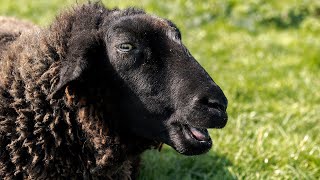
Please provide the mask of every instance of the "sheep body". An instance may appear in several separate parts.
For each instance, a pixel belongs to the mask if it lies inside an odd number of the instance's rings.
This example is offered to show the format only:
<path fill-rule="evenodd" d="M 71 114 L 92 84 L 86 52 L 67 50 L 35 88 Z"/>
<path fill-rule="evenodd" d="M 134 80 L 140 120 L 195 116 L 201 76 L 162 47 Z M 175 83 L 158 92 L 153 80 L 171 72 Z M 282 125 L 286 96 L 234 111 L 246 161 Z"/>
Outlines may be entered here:
<path fill-rule="evenodd" d="M 10 28 L 0 32 L 13 37 L 8 45 L 6 40 L 0 43 L 7 46 L 7 50 L 1 53 L 0 70 L 0 133 L 1 137 L 0 142 L 1 156 L 0 167 L 0 175 L 1 179 L 23 178 L 28 179 L 58 179 L 62 178 L 85 179 L 97 179 L 101 178 L 118 179 L 129 179 L 133 175 L 139 161 L 138 155 L 147 148 L 151 147 L 150 144 L 145 145 L 137 139 L 126 139 L 124 143 L 122 138 L 112 132 L 108 133 L 106 125 L 98 121 L 102 118 L 99 109 L 99 104 L 90 104 L 84 101 L 79 111 L 72 110 L 73 97 L 67 92 L 63 98 L 46 100 L 58 82 L 61 63 L 60 59 L 66 56 L 69 37 L 71 36 L 71 28 L 77 23 L 85 24 L 88 29 L 94 29 L 95 23 L 103 13 L 109 12 L 98 4 L 91 4 L 76 8 L 72 11 L 61 15 L 49 29 L 33 28 L 30 24 L 11 19 L 0 18 L 2 22 L 6 22 L 4 26 L 19 24 L 25 26 L 15 31 Z M 129 147 L 136 143 L 141 145 L 141 150 L 136 150 Z M 85 140 L 94 139 L 89 143 Z M 81 29 L 85 26 L 78 25 Z"/>
<path fill-rule="evenodd" d="M 6 44 L 13 41 L 14 40 L 18 37 L 19 37 L 22 32 L 26 32 L 31 31 L 37 27 L 31 23 L 27 21 L 19 20 L 15 18 L 11 17 L 8 17 L 0 16 L 0 25 L 1 23 L 0 30 L 0 51 L 6 50 L 7 46 Z"/>

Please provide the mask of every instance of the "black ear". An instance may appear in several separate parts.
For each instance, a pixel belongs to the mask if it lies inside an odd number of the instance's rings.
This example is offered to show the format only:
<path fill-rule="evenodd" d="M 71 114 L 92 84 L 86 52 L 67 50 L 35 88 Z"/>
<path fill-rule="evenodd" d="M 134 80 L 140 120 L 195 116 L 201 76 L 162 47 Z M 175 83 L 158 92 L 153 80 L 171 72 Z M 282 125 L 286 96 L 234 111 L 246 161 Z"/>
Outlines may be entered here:
<path fill-rule="evenodd" d="M 73 36 L 72 36 L 69 42 L 68 47 L 68 51 L 65 59 L 61 60 L 61 66 L 59 78 L 59 81 L 57 85 L 51 92 L 49 99 L 53 98 L 63 90 L 66 85 L 71 82 L 81 79 L 84 73 L 89 70 L 98 59 L 97 58 L 103 49 L 103 44 L 100 39 L 97 31 L 82 31 Z"/>

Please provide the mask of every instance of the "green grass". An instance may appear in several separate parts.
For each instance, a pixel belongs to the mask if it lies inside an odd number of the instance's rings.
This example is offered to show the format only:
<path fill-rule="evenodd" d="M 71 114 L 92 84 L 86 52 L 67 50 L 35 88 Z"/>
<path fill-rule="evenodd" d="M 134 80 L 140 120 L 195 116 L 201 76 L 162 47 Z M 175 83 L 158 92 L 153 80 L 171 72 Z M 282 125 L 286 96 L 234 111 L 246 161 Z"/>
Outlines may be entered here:
<path fill-rule="evenodd" d="M 212 150 L 204 155 L 193 157 L 186 157 L 178 154 L 168 146 L 163 147 L 162 152 L 150 151 L 146 152 L 143 157 L 143 164 L 140 179 L 272 179 L 320 179 L 320 25 L 320 2 L 316 0 L 273 0 L 269 1 L 257 0 L 242 1 L 238 0 L 215 0 L 201 1 L 181 0 L 172 1 L 168 0 L 159 1 L 145 0 L 136 1 L 128 0 L 116 1 L 106 0 L 107 7 L 118 7 L 136 6 L 144 8 L 147 12 L 171 19 L 180 27 L 184 42 L 194 56 L 205 68 L 224 91 L 229 100 L 229 122 L 223 130 L 210 130 L 214 143 Z M 76 0 L 29 1 L 23 0 L 0 0 L 0 14 L 11 15 L 28 19 L 43 26 L 48 25 L 57 13 L 75 3 Z"/>

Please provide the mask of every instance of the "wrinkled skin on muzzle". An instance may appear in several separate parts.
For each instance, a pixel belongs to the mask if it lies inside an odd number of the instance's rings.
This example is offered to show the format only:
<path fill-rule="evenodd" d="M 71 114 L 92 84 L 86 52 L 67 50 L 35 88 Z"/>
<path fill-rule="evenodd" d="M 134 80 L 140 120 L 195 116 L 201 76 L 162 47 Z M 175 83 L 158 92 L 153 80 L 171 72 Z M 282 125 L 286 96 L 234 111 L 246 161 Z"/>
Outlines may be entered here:
<path fill-rule="evenodd" d="M 127 124 L 127 129 L 133 134 L 147 139 L 154 140 L 168 144 L 180 153 L 187 155 L 194 155 L 206 152 L 212 147 L 212 141 L 207 130 L 209 128 L 223 128 L 227 122 L 227 100 L 224 94 L 220 88 L 211 78 L 208 74 L 197 62 L 182 43 L 180 33 L 174 24 L 169 21 L 161 19 L 148 15 L 143 14 L 120 18 L 104 29 L 102 33 L 106 46 L 106 50 L 111 70 L 113 73 L 112 79 L 120 83 L 113 89 L 121 98 L 116 100 L 122 105 L 119 109 L 119 114 L 122 114 L 123 124 Z"/>

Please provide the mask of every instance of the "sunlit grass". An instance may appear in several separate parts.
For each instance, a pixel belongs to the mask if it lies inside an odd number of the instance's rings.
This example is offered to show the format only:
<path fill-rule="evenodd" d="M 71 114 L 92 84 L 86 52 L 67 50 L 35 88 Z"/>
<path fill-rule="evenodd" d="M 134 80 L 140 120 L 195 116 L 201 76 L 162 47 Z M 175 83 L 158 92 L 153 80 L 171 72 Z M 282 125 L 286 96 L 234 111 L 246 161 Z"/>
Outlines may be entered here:
<path fill-rule="evenodd" d="M 214 143 L 213 148 L 208 154 L 194 157 L 185 157 L 178 154 L 166 145 L 162 152 L 148 151 L 144 155 L 140 179 L 320 179 L 320 173 L 320 57 L 320 20 L 316 12 L 318 1 L 292 1 L 288 0 L 280 1 L 258 1 L 216 0 L 195 2 L 187 0 L 165 1 L 142 0 L 138 1 L 126 0 L 119 1 L 105 1 L 108 7 L 120 7 L 135 6 L 145 8 L 147 12 L 171 19 L 180 27 L 184 42 L 194 56 L 205 68 L 213 78 L 223 89 L 229 100 L 229 122 L 223 130 L 210 130 Z M 75 3 L 75 0 L 34 1 L 18 0 L 1 0 L 0 5 L 0 13 L 28 19 L 43 26 L 48 25 L 57 13 Z M 293 8 L 296 14 L 290 14 Z M 294 24 L 295 17 L 298 21 Z M 266 20 L 271 20 L 268 25 Z"/>

